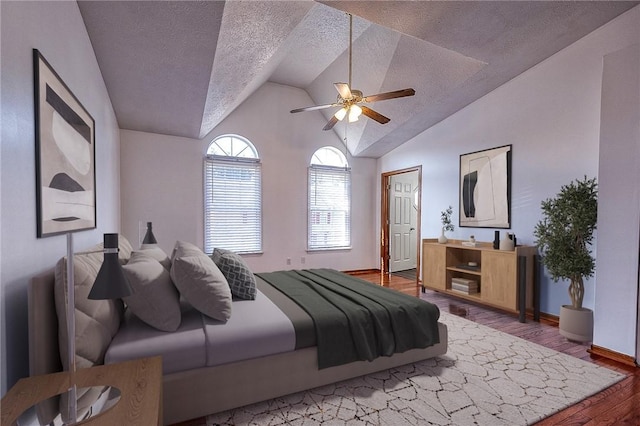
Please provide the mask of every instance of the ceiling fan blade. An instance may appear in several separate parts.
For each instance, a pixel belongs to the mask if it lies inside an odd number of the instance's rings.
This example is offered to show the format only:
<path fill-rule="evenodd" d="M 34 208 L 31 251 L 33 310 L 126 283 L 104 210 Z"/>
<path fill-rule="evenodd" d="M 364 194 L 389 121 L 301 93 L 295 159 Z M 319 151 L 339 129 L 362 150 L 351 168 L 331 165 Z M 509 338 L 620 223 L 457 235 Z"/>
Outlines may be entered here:
<path fill-rule="evenodd" d="M 407 88 L 409 89 L 404 89 L 395 91 L 376 94 L 367 96 L 363 98 L 362 102 L 372 102 L 385 100 L 415 95 L 415 90 L 411 88 Z"/>
<path fill-rule="evenodd" d="M 361 106 L 362 112 L 364 115 L 376 121 L 381 124 L 385 124 L 389 122 L 390 120 L 389 118 L 365 106 Z"/>
<path fill-rule="evenodd" d="M 348 84 L 346 83 L 334 83 L 334 85 L 336 89 L 339 93 L 341 98 L 346 100 L 347 99 L 351 99 L 353 95 L 352 94 Z"/>
<path fill-rule="evenodd" d="M 327 108 L 331 107 L 342 106 L 338 103 L 334 103 L 332 104 L 319 105 L 307 107 L 295 109 L 290 111 L 291 113 L 295 113 L 309 111 L 313 111 Z"/>
<path fill-rule="evenodd" d="M 323 128 L 322 130 L 331 130 L 339 120 L 334 116 L 331 117 L 331 118 Z"/>

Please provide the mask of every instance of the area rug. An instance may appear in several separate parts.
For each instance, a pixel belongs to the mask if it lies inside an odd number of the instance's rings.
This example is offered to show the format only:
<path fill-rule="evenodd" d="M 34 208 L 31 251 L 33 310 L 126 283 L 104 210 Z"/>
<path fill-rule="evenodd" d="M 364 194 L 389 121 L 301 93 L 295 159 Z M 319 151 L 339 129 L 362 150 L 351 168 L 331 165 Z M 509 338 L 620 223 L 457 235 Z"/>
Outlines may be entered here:
<path fill-rule="evenodd" d="M 446 355 L 350 380 L 208 416 L 206 425 L 486 425 L 529 425 L 606 388 L 621 380 L 624 375 L 600 366 L 575 358 L 450 314 L 442 311 L 441 319 L 449 328 L 449 349 Z"/>

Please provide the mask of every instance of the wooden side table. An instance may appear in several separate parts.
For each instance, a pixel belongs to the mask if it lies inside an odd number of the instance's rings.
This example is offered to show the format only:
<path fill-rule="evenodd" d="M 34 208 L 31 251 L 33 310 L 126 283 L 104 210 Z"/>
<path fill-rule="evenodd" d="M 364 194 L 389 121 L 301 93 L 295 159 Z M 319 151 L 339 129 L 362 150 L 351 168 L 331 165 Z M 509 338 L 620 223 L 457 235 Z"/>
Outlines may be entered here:
<path fill-rule="evenodd" d="M 120 399 L 112 408 L 89 419 L 82 424 L 101 425 L 163 425 L 162 408 L 162 358 L 158 356 L 119 363 L 79 369 L 75 375 L 78 388 L 96 386 L 110 386 L 118 388 L 121 393 Z M 22 378 L 2 398 L 1 426 L 11 426 L 24 411 L 45 399 L 67 391 L 69 387 L 69 374 L 65 372 Z"/>

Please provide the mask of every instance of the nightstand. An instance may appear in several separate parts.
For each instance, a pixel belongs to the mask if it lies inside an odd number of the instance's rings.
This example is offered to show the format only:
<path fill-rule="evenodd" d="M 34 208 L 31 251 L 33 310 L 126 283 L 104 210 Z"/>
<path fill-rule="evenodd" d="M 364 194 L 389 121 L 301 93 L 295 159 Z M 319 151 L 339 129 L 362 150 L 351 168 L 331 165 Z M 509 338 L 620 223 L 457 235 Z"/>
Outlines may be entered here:
<path fill-rule="evenodd" d="M 111 386 L 120 390 L 121 396 L 116 405 L 92 418 L 82 424 L 101 425 L 162 425 L 162 358 L 158 356 L 119 363 L 80 369 L 76 372 L 76 383 L 79 388 L 95 386 Z M 1 426 L 12 425 L 22 413 L 39 402 L 58 394 L 66 392 L 69 387 L 69 373 L 61 372 L 20 379 L 1 400 Z"/>

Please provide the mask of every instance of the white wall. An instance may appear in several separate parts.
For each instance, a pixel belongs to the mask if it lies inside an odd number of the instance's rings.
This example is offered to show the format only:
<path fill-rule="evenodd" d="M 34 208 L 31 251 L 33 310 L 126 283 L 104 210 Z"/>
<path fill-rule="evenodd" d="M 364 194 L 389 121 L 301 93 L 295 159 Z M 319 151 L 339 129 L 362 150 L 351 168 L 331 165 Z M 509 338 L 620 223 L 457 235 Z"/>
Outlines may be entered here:
<path fill-rule="evenodd" d="M 307 221 L 307 167 L 316 149 L 329 145 L 345 150 L 334 132 L 321 132 L 325 122 L 319 111 L 290 115 L 290 109 L 314 103 L 303 90 L 267 82 L 202 140 L 173 137 L 125 130 L 121 131 L 122 226 L 124 235 L 133 241 L 137 240 L 139 222 L 152 221 L 155 235 L 164 251 L 170 252 L 176 240 L 186 240 L 203 247 L 203 158 L 210 141 L 220 135 L 232 133 L 246 137 L 255 145 L 261 158 L 263 178 L 263 254 L 245 256 L 245 260 L 255 272 L 307 267 L 329 267 L 341 270 L 377 268 L 377 233 L 374 224 L 374 213 L 378 208 L 373 195 L 376 181 L 375 159 L 348 158 L 352 171 L 352 250 L 306 253 Z M 291 265 L 286 264 L 287 257 L 292 259 Z"/>
<path fill-rule="evenodd" d="M 422 219 L 422 237 L 436 237 L 440 228 L 440 211 L 452 204 L 457 216 L 458 171 L 460 154 L 507 144 L 513 144 L 512 181 L 512 230 L 521 244 L 534 244 L 533 229 L 540 217 L 540 201 L 555 195 L 563 184 L 577 178 L 598 176 L 598 161 L 600 137 L 600 115 L 603 55 L 638 43 L 640 27 L 640 5 L 624 14 L 433 127 L 378 160 L 378 173 L 423 164 Z M 558 314 L 561 305 L 569 302 L 565 283 L 556 284 L 543 277 L 541 306 L 544 313 Z M 607 330 L 613 340 L 625 342 L 624 347 L 616 347 L 621 353 L 633 353 L 635 348 L 627 347 L 629 334 L 635 335 L 632 324 L 625 327 L 611 328 Z M 458 228 L 449 236 L 466 240 L 473 233 L 478 240 L 492 241 L 493 230 L 473 228 Z M 594 278 L 586 282 L 585 307 L 594 308 Z M 637 282 L 625 289 L 626 298 L 637 300 Z M 624 236 L 637 242 L 639 235 L 631 233 Z M 617 250 L 616 246 L 598 247 L 599 250 Z M 602 309 L 619 309 L 615 306 L 606 306 Z"/>
<path fill-rule="evenodd" d="M 1 189 L 1 224 L 2 254 L 1 263 L 2 325 L 2 395 L 19 378 L 28 375 L 27 284 L 31 276 L 53 266 L 66 252 L 66 236 L 58 236 L 41 239 L 36 238 L 34 99 L 32 48 L 38 49 L 94 118 L 96 125 L 96 161 L 97 229 L 76 233 L 74 237 L 75 248 L 79 250 L 101 241 L 103 232 L 117 232 L 119 228 L 119 131 L 115 116 L 89 39 L 76 2 L 11 2 L 1 1 L 0 5 L 1 25 L 1 100 L 2 104 Z"/>
<path fill-rule="evenodd" d="M 596 262 L 597 280 L 595 303 L 595 316 L 594 339 L 598 345 L 633 356 L 636 343 L 636 335 L 629 333 L 620 334 L 610 332 L 621 328 L 633 329 L 632 325 L 638 323 L 638 309 L 637 305 L 640 213 L 640 44 L 636 44 L 605 56 L 603 73 L 600 156 L 598 223 L 598 257 Z M 628 327 L 620 327 L 621 323 Z"/>

